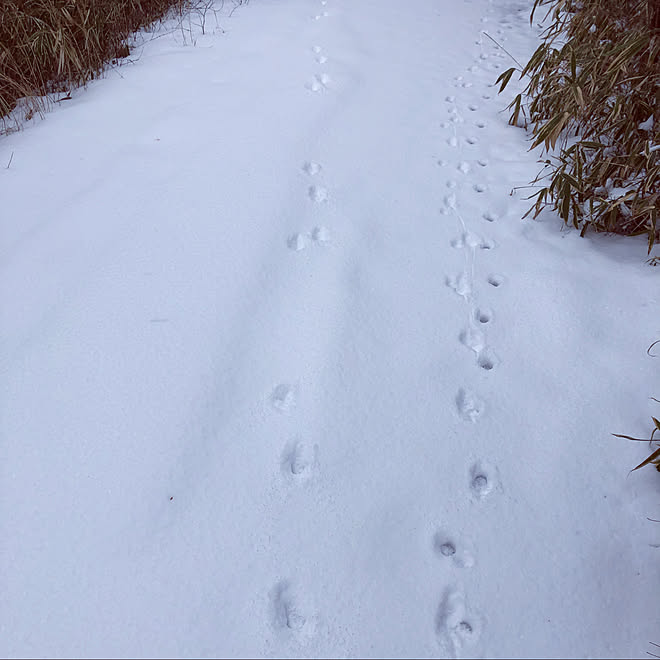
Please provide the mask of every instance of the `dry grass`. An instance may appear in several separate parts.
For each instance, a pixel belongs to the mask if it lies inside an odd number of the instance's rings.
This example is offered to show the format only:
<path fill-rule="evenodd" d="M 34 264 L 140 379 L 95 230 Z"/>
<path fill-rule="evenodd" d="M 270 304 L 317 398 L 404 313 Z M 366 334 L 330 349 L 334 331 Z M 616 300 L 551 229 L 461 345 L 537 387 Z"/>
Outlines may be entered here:
<path fill-rule="evenodd" d="M 532 16 L 541 5 L 550 5 L 546 17 L 550 22 L 541 45 L 522 69 L 510 68 L 498 80 L 504 89 L 515 71 L 528 78 L 527 88 L 511 104 L 511 123 L 532 125 L 533 147 L 541 145 L 554 154 L 543 161 L 544 166 L 533 183 L 546 182 L 534 196 L 536 200 L 531 210 L 537 215 L 547 205 L 556 210 L 566 222 L 585 232 L 588 228 L 628 235 L 647 234 L 649 251 L 660 236 L 658 205 L 660 192 L 660 1 L 650 0 L 535 0 Z"/>
<path fill-rule="evenodd" d="M 182 18 L 184 11 L 197 10 L 197 23 L 203 28 L 207 13 L 214 4 L 211 0 L 84 0 L 0 0 L 0 119 L 3 128 L 7 129 L 8 116 L 20 105 L 22 119 L 43 112 L 48 102 L 46 96 L 55 92 L 64 92 L 98 77 L 106 65 L 129 54 L 129 37 L 136 31 L 164 18 L 168 14 L 175 13 Z M 235 0 L 234 4 L 242 4 L 242 0 Z"/>

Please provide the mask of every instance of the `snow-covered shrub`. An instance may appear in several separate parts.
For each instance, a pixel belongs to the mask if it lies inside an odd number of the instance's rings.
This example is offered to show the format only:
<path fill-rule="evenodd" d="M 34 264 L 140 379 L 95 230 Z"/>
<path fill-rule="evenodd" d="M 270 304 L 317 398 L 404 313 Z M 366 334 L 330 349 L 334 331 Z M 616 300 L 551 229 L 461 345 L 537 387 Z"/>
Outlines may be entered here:
<path fill-rule="evenodd" d="M 541 5 L 550 5 L 545 20 L 549 21 L 542 43 L 522 70 L 515 67 L 504 72 L 498 80 L 503 91 L 516 70 L 528 78 L 527 88 L 509 106 L 512 111 L 510 123 L 517 125 L 523 120 L 532 127 L 533 147 L 543 145 L 549 154 L 533 184 L 544 184 L 534 196 L 537 200 L 531 209 L 536 215 L 547 206 L 554 208 L 566 222 L 585 232 L 589 228 L 628 235 L 648 234 L 649 251 L 660 236 L 658 202 L 660 198 L 660 2 L 653 0 L 535 0 L 531 18 Z"/>

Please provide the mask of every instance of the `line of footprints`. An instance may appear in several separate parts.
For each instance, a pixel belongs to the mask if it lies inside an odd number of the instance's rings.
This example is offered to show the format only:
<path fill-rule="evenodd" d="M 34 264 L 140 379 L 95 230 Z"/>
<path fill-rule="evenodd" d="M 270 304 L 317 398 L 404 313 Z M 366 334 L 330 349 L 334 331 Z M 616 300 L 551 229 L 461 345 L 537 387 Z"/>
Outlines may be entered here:
<path fill-rule="evenodd" d="M 317 225 L 309 232 L 299 232 L 289 235 L 287 239 L 287 244 L 290 249 L 297 252 L 303 250 L 310 244 L 314 244 L 324 246 L 330 243 L 331 237 L 329 229 L 322 225 Z M 316 204 L 325 204 L 328 200 L 328 191 L 323 185 L 309 185 L 307 192 L 308 196 L 311 201 Z M 322 165 L 313 161 L 308 161 L 303 164 L 302 169 L 305 174 L 312 180 L 319 178 L 322 172 Z"/>
<path fill-rule="evenodd" d="M 464 269 L 459 273 L 446 278 L 446 285 L 465 300 L 469 308 L 468 323 L 458 334 L 459 341 L 474 354 L 477 368 L 489 373 L 498 366 L 498 358 L 487 343 L 486 329 L 493 320 L 493 311 L 488 307 L 476 306 L 474 298 L 474 265 L 478 255 L 496 248 L 495 242 L 470 230 L 460 211 L 459 197 L 463 195 L 481 196 L 488 192 L 488 185 L 482 179 L 490 164 L 484 153 L 479 153 L 479 131 L 488 125 L 479 115 L 480 103 L 492 97 L 486 89 L 479 100 L 477 93 L 465 91 L 474 86 L 471 81 L 460 75 L 453 81 L 459 95 L 471 97 L 460 103 L 453 94 L 446 97 L 448 119 L 441 123 L 441 128 L 451 131 L 446 143 L 458 153 L 455 162 L 437 161 L 441 167 L 453 167 L 457 177 L 446 180 L 447 192 L 441 214 L 454 216 L 459 223 L 460 233 L 451 242 L 452 247 L 465 253 Z M 436 631 L 441 644 L 449 654 L 457 656 L 463 646 L 475 644 L 481 636 L 481 621 L 467 606 L 464 592 L 461 586 L 454 584 L 444 589 L 436 617 Z M 437 556 L 457 569 L 470 569 L 474 564 L 474 558 L 470 548 L 460 544 L 453 535 L 441 529 L 433 537 L 433 547 Z M 496 468 L 478 461 L 470 469 L 469 486 L 473 499 L 481 501 L 492 492 L 497 482 Z M 455 401 L 459 413 L 464 420 L 475 423 L 484 411 L 484 402 L 468 388 L 459 388 Z M 490 58 L 500 59 L 501 52 L 489 53 L 483 51 L 483 41 L 481 35 L 476 42 L 481 50 L 467 72 L 494 71 L 502 67 L 498 62 L 491 62 Z M 487 276 L 484 284 L 492 291 L 506 284 L 503 276 L 494 273 Z M 497 215 L 486 210 L 480 218 L 485 223 L 497 223 Z M 468 113 L 462 114 L 458 106 Z"/>
<path fill-rule="evenodd" d="M 276 629 L 294 636 L 297 641 L 302 641 L 312 635 L 315 628 L 312 604 L 303 600 L 304 594 L 297 593 L 293 585 L 289 581 L 285 580 L 277 583 L 271 592 L 271 617 Z M 281 468 L 284 478 L 291 483 L 301 484 L 312 478 L 318 468 L 318 444 L 311 447 L 303 443 L 300 438 L 296 437 L 287 443 L 281 456 Z M 281 383 L 276 386 L 270 396 L 270 403 L 273 409 L 280 414 L 289 415 L 295 410 L 297 399 L 297 386 L 289 383 Z M 287 242 L 289 249 L 299 252 L 311 244 L 325 246 L 330 243 L 330 230 L 322 225 L 317 225 L 309 233 L 296 233 L 289 236 Z M 308 185 L 307 196 L 314 205 L 328 202 L 328 190 L 320 185 Z M 323 166 L 313 161 L 306 161 L 301 168 L 310 179 L 320 178 Z"/>
<path fill-rule="evenodd" d="M 311 91 L 317 93 L 321 92 L 329 87 L 331 80 L 330 76 L 324 72 L 320 72 L 313 77 L 311 81 L 307 84 L 307 88 Z M 317 45 L 312 48 L 312 50 L 315 55 L 316 61 L 319 65 L 323 65 L 328 62 L 328 58 L 323 52 L 322 47 Z M 313 17 L 315 21 L 319 21 L 330 16 L 329 12 L 325 10 Z M 321 4 L 324 8 L 327 4 L 327 0 L 321 0 Z"/>
<path fill-rule="evenodd" d="M 455 657 L 463 646 L 475 644 L 480 639 L 482 623 L 480 617 L 474 614 L 468 606 L 463 588 L 454 582 L 444 589 L 437 611 L 435 620 L 437 636 L 445 651 Z M 460 542 L 457 536 L 443 529 L 439 529 L 433 536 L 433 549 L 436 555 L 452 569 L 471 569 L 475 562 L 474 556 L 469 546 Z M 471 466 L 469 473 L 469 487 L 472 498 L 476 501 L 481 501 L 488 497 L 496 487 L 497 479 L 496 469 L 487 463 L 479 461 Z"/>
<path fill-rule="evenodd" d="M 311 637 L 315 631 L 315 610 L 304 591 L 297 590 L 292 582 L 286 579 L 276 582 L 269 595 L 270 618 L 274 628 L 286 639 L 300 643 Z M 281 455 L 281 470 L 284 480 L 289 483 L 301 485 L 311 479 L 318 469 L 318 445 L 310 446 L 302 442 L 298 436 L 288 441 Z M 270 404 L 277 414 L 292 415 L 297 403 L 298 394 L 296 385 L 282 382 L 275 387 L 270 396 Z"/>
<path fill-rule="evenodd" d="M 271 620 L 276 630 L 298 642 L 303 642 L 315 633 L 315 610 L 313 604 L 288 580 L 281 580 L 275 584 L 270 593 Z M 302 442 L 298 436 L 287 442 L 281 457 L 281 471 L 287 482 L 301 484 L 310 480 L 318 469 L 318 444 L 311 447 Z M 311 231 L 293 233 L 287 237 L 287 247 L 296 253 L 304 250 L 309 246 L 327 246 L 331 241 L 330 229 L 322 225 L 315 225 Z M 317 162 L 310 160 L 302 164 L 302 171 L 309 179 L 307 190 L 307 196 L 313 205 L 325 205 L 329 198 L 328 189 L 321 184 L 323 177 L 323 167 Z M 296 384 L 282 383 L 276 386 L 270 396 L 270 404 L 276 412 L 286 415 L 292 414 L 296 406 L 297 394 Z M 306 87 L 313 92 L 320 92 L 326 89 L 330 82 L 329 76 L 323 72 L 316 75 Z M 328 59 L 320 45 L 311 48 L 319 65 L 327 64 Z M 330 15 L 326 10 L 313 18 L 318 21 Z M 326 7 L 328 0 L 321 0 L 320 5 Z"/>
<path fill-rule="evenodd" d="M 470 305 L 470 322 L 459 334 L 460 341 L 475 354 L 478 367 L 491 372 L 499 361 L 486 342 L 485 327 L 494 320 L 492 311 L 486 307 L 475 307 L 473 303 L 473 274 L 476 255 L 479 251 L 495 249 L 495 243 L 470 231 L 460 213 L 456 191 L 460 185 L 451 178 L 446 184 L 449 190 L 441 213 L 455 215 L 463 230 L 451 243 L 453 248 L 466 251 L 465 267 L 459 275 L 447 277 L 446 284 Z M 475 643 L 480 637 L 481 621 L 469 611 L 461 586 L 451 585 L 443 591 L 436 617 L 436 632 L 441 643 L 450 654 L 457 655 L 463 646 Z M 314 607 L 287 579 L 276 583 L 270 594 L 271 615 L 275 627 L 301 641 L 314 634 Z M 286 479 L 301 483 L 311 478 L 318 466 L 318 446 L 309 447 L 296 438 L 287 443 L 282 455 L 281 468 Z M 440 529 L 433 537 L 433 548 L 438 557 L 457 569 L 470 569 L 474 564 L 474 557 L 469 548 L 461 545 L 453 535 Z M 449 118 L 441 127 L 453 129 L 447 143 L 463 156 L 463 148 L 478 147 L 479 139 L 473 132 L 461 137 L 458 127 L 466 121 L 459 111 L 455 96 L 449 94 L 446 98 Z M 469 474 L 469 489 L 474 500 L 482 502 L 494 489 L 497 482 L 497 470 L 486 462 L 472 464 Z M 456 171 L 470 182 L 471 194 L 479 195 L 488 192 L 488 186 L 473 175 L 488 167 L 488 160 L 478 155 L 472 162 L 460 156 L 455 165 Z M 287 238 L 287 246 L 298 253 L 311 244 L 324 245 L 330 243 L 330 232 L 325 226 L 316 226 L 310 232 L 294 233 Z M 296 406 L 296 385 L 283 383 L 276 386 L 269 397 L 274 411 L 289 415 Z M 468 389 L 460 388 L 456 397 L 458 412 L 467 421 L 476 421 L 484 410 L 484 403 Z M 328 191 L 324 186 L 313 183 L 307 189 L 308 198 L 316 205 L 328 202 Z M 319 73 L 307 87 L 311 92 L 326 90 L 331 79 L 325 73 Z M 303 163 L 302 170 L 312 181 L 322 177 L 322 166 L 313 161 Z M 486 67 L 488 55 L 481 51 L 476 62 L 467 69 L 471 74 L 482 68 L 495 70 L 501 67 L 497 62 Z M 504 278 L 496 273 L 485 278 L 488 285 L 496 289 L 504 285 Z M 317 64 L 323 65 L 328 61 L 320 46 L 313 46 Z M 473 83 L 457 75 L 454 84 L 456 88 L 469 89 Z M 487 210 L 482 215 L 483 222 L 494 223 L 499 218 Z M 486 128 L 486 123 L 477 116 L 471 125 L 478 129 Z M 465 106 L 470 113 L 479 113 L 478 103 L 470 103 Z M 326 10 L 313 18 L 317 21 L 330 15 Z M 482 97 L 485 101 L 492 97 L 485 92 Z M 450 165 L 445 161 L 437 161 L 440 166 Z M 482 37 L 475 43 L 482 47 Z M 328 0 L 321 0 L 321 5 L 326 6 Z M 500 57 L 501 53 L 495 52 L 493 57 Z"/>
<path fill-rule="evenodd" d="M 468 184 L 466 194 L 478 196 L 488 192 L 488 184 L 481 180 L 481 174 L 489 165 L 489 160 L 479 153 L 479 138 L 474 132 L 459 130 L 459 125 L 466 124 L 471 128 L 482 129 L 486 127 L 486 122 L 479 118 L 479 103 L 471 102 L 465 105 L 470 114 L 475 113 L 475 118 L 468 123 L 459 110 L 455 95 L 447 95 L 446 99 L 449 121 L 442 122 L 441 126 L 452 133 L 447 139 L 447 144 L 458 151 L 454 167 L 459 180 L 449 178 L 445 184 L 449 190 L 444 199 L 444 206 L 439 210 L 442 214 L 455 216 L 460 225 L 461 233 L 450 242 L 453 248 L 465 251 L 465 265 L 460 273 L 446 277 L 445 284 L 465 300 L 470 309 L 468 325 L 460 331 L 458 337 L 461 343 L 474 354 L 476 363 L 480 369 L 490 373 L 498 364 L 498 358 L 487 343 L 485 328 L 493 321 L 493 311 L 488 307 L 478 307 L 474 305 L 474 266 L 477 254 L 496 249 L 495 242 L 470 230 L 459 209 L 457 189 L 465 189 L 464 181 Z M 457 392 L 456 403 L 459 414 L 468 421 L 476 421 L 485 408 L 483 402 L 468 389 L 462 388 Z M 492 272 L 485 280 L 489 288 L 497 289 L 505 284 L 505 277 Z M 468 88 L 473 85 L 462 76 L 456 76 L 454 85 L 460 88 Z M 499 219 L 490 211 L 484 211 L 481 217 L 483 222 L 494 223 Z M 465 150 L 474 151 L 472 160 L 465 158 Z M 446 160 L 438 160 L 440 167 L 451 166 Z M 482 62 L 487 58 L 487 54 L 481 52 L 478 61 Z M 484 100 L 490 99 L 491 95 L 487 91 L 480 97 Z M 472 71 L 479 70 L 475 64 L 467 70 Z M 482 44 L 481 37 L 476 43 Z"/>

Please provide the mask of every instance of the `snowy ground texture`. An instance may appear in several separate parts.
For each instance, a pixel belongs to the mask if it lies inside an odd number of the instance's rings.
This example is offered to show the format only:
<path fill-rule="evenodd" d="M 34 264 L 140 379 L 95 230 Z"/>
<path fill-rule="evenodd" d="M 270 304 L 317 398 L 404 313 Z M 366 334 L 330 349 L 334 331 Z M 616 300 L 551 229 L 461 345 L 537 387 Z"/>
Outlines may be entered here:
<path fill-rule="evenodd" d="M 202 34 L 189 24 L 146 43 L 137 62 L 116 69 L 22 132 L 1 138 L 0 355 L 0 656 L 644 656 L 660 639 L 660 528 L 658 475 L 651 468 L 627 475 L 648 453 L 648 446 L 611 437 L 610 432 L 647 435 L 660 393 L 659 363 L 645 351 L 660 335 L 660 279 L 646 263 L 644 239 L 580 238 L 551 214 L 521 222 L 527 189 L 509 194 L 536 174 L 538 154 L 528 153 L 524 130 L 508 126 L 503 109 L 514 92 L 498 98 L 492 82 L 511 62 L 482 29 L 522 60 L 535 48 L 538 32 L 528 21 L 531 0 L 253 0 L 228 18 L 229 2 Z"/>

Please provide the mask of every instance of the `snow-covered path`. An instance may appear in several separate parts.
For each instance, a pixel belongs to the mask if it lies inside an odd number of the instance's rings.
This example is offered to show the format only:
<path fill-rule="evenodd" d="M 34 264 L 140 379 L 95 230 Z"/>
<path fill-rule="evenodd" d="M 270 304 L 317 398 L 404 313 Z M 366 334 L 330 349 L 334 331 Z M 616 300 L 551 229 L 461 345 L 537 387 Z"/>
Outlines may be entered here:
<path fill-rule="evenodd" d="M 656 472 L 628 474 L 647 448 L 610 437 L 611 432 L 645 435 L 658 391 L 658 366 L 644 351 L 660 334 L 658 277 L 644 262 L 644 241 L 588 240 L 560 231 L 557 219 L 520 222 L 528 203 L 511 188 L 526 184 L 538 168 L 520 129 L 509 127 L 492 82 L 508 63 L 482 29 L 524 58 L 534 46 L 527 1 L 253 0 L 230 17 L 219 15 L 225 33 L 197 35 L 195 48 L 183 43 L 181 30 L 147 44 L 138 63 L 117 70 L 23 133 L 2 138 L 0 182 L 4 202 L 0 251 L 0 552 L 1 560 L 0 656 L 638 656 L 660 639 L 658 544 Z"/>

